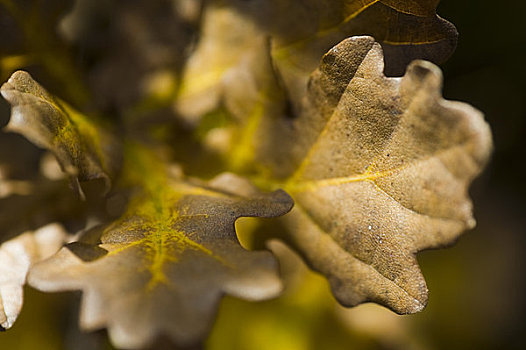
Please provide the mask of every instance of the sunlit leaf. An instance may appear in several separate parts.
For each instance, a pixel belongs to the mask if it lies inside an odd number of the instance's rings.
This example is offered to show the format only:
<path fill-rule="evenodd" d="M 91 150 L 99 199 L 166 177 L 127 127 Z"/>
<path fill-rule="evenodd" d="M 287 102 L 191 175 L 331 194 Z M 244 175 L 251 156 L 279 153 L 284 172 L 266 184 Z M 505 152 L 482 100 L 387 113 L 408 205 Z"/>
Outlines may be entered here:
<path fill-rule="evenodd" d="M 81 326 L 87 330 L 108 326 L 112 340 L 117 346 L 127 348 L 140 348 L 153 341 L 159 333 L 165 333 L 180 344 L 192 344 L 201 339 L 209 328 L 221 295 L 225 293 L 251 300 L 259 300 L 275 296 L 281 289 L 276 263 L 270 252 L 248 252 L 240 246 L 234 230 L 234 221 L 241 216 L 275 217 L 288 212 L 293 204 L 290 197 L 282 191 L 260 195 L 244 181 L 232 175 L 224 175 L 207 184 L 189 182 L 170 174 L 170 169 L 157 159 L 155 155 L 139 146 L 126 152 L 131 168 L 125 168 L 132 173 L 128 183 L 143 186 L 134 193 L 126 211 L 118 220 L 100 229 L 99 240 L 92 235 L 64 248 L 52 258 L 35 266 L 30 273 L 30 284 L 44 291 L 83 290 L 84 296 L 81 314 Z M 245 189 L 246 196 L 233 195 L 223 190 L 233 187 Z"/>
<path fill-rule="evenodd" d="M 199 45 L 186 65 L 176 107 L 179 112 L 188 119 L 193 120 L 200 118 L 204 113 L 217 108 L 225 94 L 229 94 L 229 89 L 244 88 L 246 92 L 251 92 L 248 79 L 253 79 L 254 70 L 258 69 L 258 64 L 269 54 L 262 50 L 269 50 L 268 40 L 255 23 L 229 7 L 211 3 L 206 9 L 202 20 L 203 24 Z M 242 78 L 241 82 L 236 80 Z"/>
<path fill-rule="evenodd" d="M 383 62 L 381 47 L 371 37 L 356 37 L 344 41 L 325 54 L 319 69 L 312 74 L 302 114 L 294 123 L 271 121 L 267 138 L 258 138 L 261 159 L 281 181 L 279 185 L 292 195 L 296 204 L 292 212 L 283 219 L 288 228 L 285 239 L 301 253 L 310 265 L 328 277 L 335 295 L 342 304 L 351 306 L 366 301 L 374 301 L 387 306 L 400 314 L 420 311 L 427 303 L 427 288 L 414 255 L 419 251 L 446 245 L 454 241 L 462 231 L 473 227 L 472 207 L 467 191 L 470 182 L 481 170 L 487 161 L 491 150 L 491 133 L 480 112 L 463 103 L 443 100 L 440 94 L 442 80 L 440 70 L 430 62 L 414 61 L 403 78 L 386 78 L 383 74 Z"/>
<path fill-rule="evenodd" d="M 285 266 L 286 258 L 271 240 L 277 238 L 301 255 L 308 265 L 326 277 L 337 300 L 346 307 L 372 300 L 402 314 L 421 311 L 427 302 L 427 288 L 415 257 L 419 251 L 451 244 L 461 232 L 475 225 L 467 187 L 487 163 L 492 146 L 490 131 L 480 112 L 465 104 L 441 98 L 441 71 L 433 64 L 447 59 L 455 47 L 457 36 L 454 26 L 435 14 L 439 0 L 261 0 L 101 1 L 77 0 L 71 13 L 62 21 L 68 2 L 21 0 L 0 0 L 0 28 L 5 37 L 0 52 L 0 78 L 23 65 L 58 95 L 93 116 L 88 117 L 45 90 L 25 72 L 17 70 L 1 88 L 1 94 L 11 105 L 11 118 L 5 130 L 21 134 L 0 140 L 0 242 L 9 240 L 0 247 L 0 325 L 10 328 L 20 311 L 23 285 L 29 268 L 29 284 L 43 291 L 83 291 L 80 322 L 83 331 L 107 328 L 114 347 L 138 349 L 172 341 L 178 346 L 202 346 L 223 294 L 257 301 L 277 296 L 282 288 L 274 253 Z M 305 312 L 291 315 L 291 327 L 271 327 L 260 334 L 279 334 L 275 346 L 333 345 L 315 332 L 320 328 L 329 335 L 335 316 L 326 317 L 332 301 L 308 284 L 309 291 L 292 296 L 281 306 L 301 305 Z M 280 218 L 273 220 L 255 219 L 240 227 L 240 240 L 234 224 L 239 217 Z M 61 248 L 66 234 L 50 221 L 79 232 Z M 20 135 L 47 151 L 19 147 Z M 80 197 L 65 188 L 67 176 Z M 272 251 L 245 250 L 265 246 Z M 302 325 L 310 325 L 300 333 L 293 330 Z M 316 320 L 302 323 L 302 315 Z M 255 323 L 264 327 L 265 317 Z"/>
<path fill-rule="evenodd" d="M 194 121 L 205 112 L 218 107 L 224 97 L 232 94 L 231 89 L 251 89 L 246 78 L 240 81 L 233 78 L 254 74 L 267 58 L 257 50 L 265 40 L 271 43 L 270 53 L 280 81 L 285 85 L 292 104 L 298 109 L 310 73 L 315 69 L 322 55 L 333 46 L 346 37 L 365 34 L 372 35 L 383 45 L 386 52 L 387 74 L 402 75 L 409 61 L 418 58 L 440 63 L 446 60 L 455 48 L 457 34 L 453 25 L 437 16 L 435 11 L 438 1 L 434 0 L 381 1 L 375 0 L 362 1 L 354 0 L 323 1 L 313 0 L 299 2 L 288 0 L 259 0 L 253 1 L 231 0 L 216 0 L 209 3 L 204 10 L 202 33 L 199 43 L 183 73 L 183 79 L 176 108 L 186 118 Z M 267 80 L 272 76 L 272 72 L 266 75 Z M 264 83 L 257 82 L 259 88 Z"/>

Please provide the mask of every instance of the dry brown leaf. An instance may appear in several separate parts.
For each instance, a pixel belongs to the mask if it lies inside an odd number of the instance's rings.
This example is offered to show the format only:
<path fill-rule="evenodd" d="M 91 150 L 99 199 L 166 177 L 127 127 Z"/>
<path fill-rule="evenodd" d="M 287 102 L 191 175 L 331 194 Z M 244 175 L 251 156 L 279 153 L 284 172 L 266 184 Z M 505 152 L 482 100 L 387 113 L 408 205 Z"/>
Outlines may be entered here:
<path fill-rule="evenodd" d="M 169 174 L 169 169 L 156 161 L 155 155 L 140 148 L 126 152 L 136 172 L 130 182 L 142 182 L 143 187 L 132 199 L 126 211 L 119 219 L 102 229 L 99 240 L 90 235 L 64 248 L 52 258 L 37 265 L 31 270 L 29 280 L 31 285 L 44 291 L 83 290 L 84 296 L 81 313 L 81 326 L 88 330 L 107 327 L 114 345 L 125 348 L 141 348 L 149 344 L 161 333 L 167 333 L 177 344 L 187 345 L 197 342 L 205 335 L 213 319 L 218 302 L 224 293 L 251 300 L 258 300 L 276 296 L 282 290 L 275 260 L 270 252 L 248 252 L 239 245 L 233 224 L 237 218 L 246 216 L 273 217 L 282 215 L 289 211 L 293 204 L 289 196 L 282 191 L 265 194 L 259 194 L 243 180 L 232 176 L 223 176 L 207 184 L 188 182 Z M 241 196 L 224 191 L 233 188 L 243 188 L 245 195 Z"/>
<path fill-rule="evenodd" d="M 79 113 L 65 103 L 50 94 L 36 82 L 32 78 L 27 72 L 17 70 L 1 88 L 2 95 L 12 106 L 11 118 L 5 129 L 9 131 L 20 133 L 38 146 L 46 149 L 54 153 L 62 168 L 71 178 L 74 185 L 82 196 L 83 193 L 79 182 L 102 178 L 105 184 L 105 191 L 109 190 L 111 186 L 111 180 L 117 173 L 120 167 L 121 148 L 118 141 L 108 132 L 94 121 Z"/>
<path fill-rule="evenodd" d="M 386 78 L 383 73 L 383 58 L 380 45 L 369 37 L 355 37 L 343 41 L 325 55 L 319 68 L 313 73 L 303 105 L 303 113 L 295 122 L 270 120 L 258 131 L 267 138 L 258 137 L 257 156 L 281 181 L 280 185 L 294 198 L 296 205 L 292 212 L 282 219 L 288 228 L 284 239 L 301 253 L 310 265 L 328 277 L 335 295 L 342 304 L 350 306 L 367 301 L 375 301 L 401 313 L 412 313 L 420 310 L 426 305 L 428 292 L 415 256 L 418 251 L 447 245 L 454 241 L 462 231 L 473 227 L 472 206 L 467 193 L 469 184 L 485 165 L 491 152 L 491 133 L 480 112 L 465 103 L 444 100 L 440 94 L 442 79 L 440 69 L 427 61 L 414 61 L 403 78 Z"/>
<path fill-rule="evenodd" d="M 250 85 L 261 61 L 268 53 L 261 50 L 269 50 L 266 36 L 250 18 L 246 18 L 231 8 L 216 2 L 208 4 L 203 14 L 201 34 L 198 46 L 188 61 L 185 67 L 175 107 L 178 113 L 194 124 L 206 113 L 217 108 L 221 104 L 224 97 L 229 94 L 229 89 L 238 87 L 245 92 L 254 93 L 254 87 Z"/>
<path fill-rule="evenodd" d="M 265 83 L 258 80 L 258 72 L 266 63 L 268 54 L 259 54 L 263 42 L 268 41 L 272 44 L 269 52 L 278 75 L 278 81 L 284 84 L 295 108 L 299 108 L 300 101 L 305 92 L 309 75 L 316 67 L 322 55 L 347 36 L 368 34 L 375 37 L 386 49 L 387 74 L 402 75 L 409 61 L 418 58 L 440 63 L 446 60 L 456 47 L 457 33 L 453 25 L 436 15 L 437 0 L 405 0 L 401 1 L 383 0 L 340 0 L 328 2 L 313 0 L 299 2 L 290 0 L 257 0 L 253 1 L 231 0 L 215 0 L 206 4 L 202 21 L 202 33 L 197 47 L 184 71 L 176 109 L 186 119 L 196 122 L 205 113 L 217 108 L 228 95 L 235 94 L 231 89 L 250 90 L 253 79 L 260 88 Z M 251 79 L 236 80 L 231 78 L 239 76 L 246 77 L 252 75 Z M 270 74 L 262 75 L 268 79 L 275 74 L 272 70 Z M 244 103 L 252 107 L 253 102 L 249 99 Z"/>

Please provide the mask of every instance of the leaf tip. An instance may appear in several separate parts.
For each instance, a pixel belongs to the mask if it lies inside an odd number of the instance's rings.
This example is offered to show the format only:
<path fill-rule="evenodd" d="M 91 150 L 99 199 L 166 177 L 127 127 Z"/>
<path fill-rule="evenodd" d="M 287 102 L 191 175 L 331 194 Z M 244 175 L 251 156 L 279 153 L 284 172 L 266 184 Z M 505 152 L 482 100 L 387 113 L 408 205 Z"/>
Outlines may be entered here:
<path fill-rule="evenodd" d="M 1 86 L 0 91 L 2 95 L 5 99 L 9 101 L 12 96 L 11 92 L 15 90 L 19 90 L 26 91 L 28 87 L 34 84 L 34 81 L 31 76 L 28 72 L 22 70 L 18 70 L 13 73 L 8 80 L 8 81 Z"/>

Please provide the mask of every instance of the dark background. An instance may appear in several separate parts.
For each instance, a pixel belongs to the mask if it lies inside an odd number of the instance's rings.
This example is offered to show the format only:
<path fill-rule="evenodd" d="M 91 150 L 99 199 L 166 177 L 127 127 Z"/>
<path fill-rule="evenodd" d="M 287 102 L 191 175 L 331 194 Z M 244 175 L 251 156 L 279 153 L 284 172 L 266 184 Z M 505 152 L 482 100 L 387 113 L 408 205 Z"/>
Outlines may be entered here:
<path fill-rule="evenodd" d="M 526 178 L 525 173 L 526 149 L 526 24 L 524 17 L 526 13 L 526 3 L 522 1 L 443 0 L 438 8 L 438 13 L 456 25 L 460 34 L 457 50 L 444 66 L 444 96 L 449 99 L 465 101 L 482 110 L 493 131 L 495 149 L 490 165 L 472 188 L 478 227 L 462 236 L 457 245 L 447 250 L 423 253 L 420 260 L 430 289 L 430 304 L 420 317 L 438 348 L 520 348 L 524 347 L 526 279 L 525 270 L 526 234 Z"/>

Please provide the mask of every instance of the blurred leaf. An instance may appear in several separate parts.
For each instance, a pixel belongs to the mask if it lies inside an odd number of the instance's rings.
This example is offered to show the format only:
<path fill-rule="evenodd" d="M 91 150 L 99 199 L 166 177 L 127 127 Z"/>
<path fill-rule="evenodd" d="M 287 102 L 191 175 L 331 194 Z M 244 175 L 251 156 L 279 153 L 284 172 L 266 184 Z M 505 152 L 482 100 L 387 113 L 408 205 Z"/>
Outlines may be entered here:
<path fill-rule="evenodd" d="M 45 148 L 54 153 L 62 168 L 71 178 L 73 184 L 80 194 L 84 195 L 79 182 L 97 179 L 103 179 L 105 184 L 105 192 L 110 191 L 111 181 L 116 175 L 120 167 L 120 144 L 112 135 L 96 124 L 95 120 L 90 120 L 47 92 L 24 71 L 17 71 L 12 76 L 1 88 L 2 95 L 12 106 L 12 115 L 6 129 L 23 135 L 38 146 Z"/>
<path fill-rule="evenodd" d="M 184 68 L 182 80 L 177 100 L 176 108 L 182 116 L 192 121 L 198 120 L 205 114 L 217 108 L 220 104 L 222 98 L 229 94 L 231 89 L 244 89 L 244 92 L 253 92 L 244 80 L 251 79 L 258 66 L 268 53 L 260 51 L 271 48 L 265 44 L 265 35 L 255 23 L 230 7 L 221 6 L 221 1 L 216 1 L 207 6 L 203 15 L 201 35 L 198 45 Z M 241 74 L 242 82 L 237 80 Z"/>
<path fill-rule="evenodd" d="M 288 0 L 257 0 L 253 1 L 231 0 L 217 0 L 209 3 L 204 11 L 202 34 L 198 45 L 185 68 L 177 105 L 179 112 L 188 119 L 195 121 L 201 115 L 217 107 L 223 97 L 230 94 L 230 89 L 250 88 L 245 81 L 237 81 L 233 76 L 255 74 L 249 70 L 264 63 L 265 55 L 255 54 L 262 41 L 268 40 L 272 43 L 270 53 L 279 78 L 284 84 L 293 104 L 297 109 L 305 92 L 309 74 L 315 69 L 322 55 L 333 46 L 348 36 L 367 34 L 375 37 L 385 47 L 387 74 L 402 75 L 409 62 L 416 58 L 430 60 L 437 63 L 445 61 L 455 49 L 457 34 L 454 26 L 436 15 L 437 0 L 377 1 L 340 0 L 331 2 L 312 0 L 299 2 Z"/>
<path fill-rule="evenodd" d="M 0 27 L 3 40 L 0 49 L 0 79 L 5 80 L 13 71 L 24 68 L 38 74 L 39 78 L 45 77 L 48 84 L 60 89 L 60 95 L 65 97 L 77 106 L 84 106 L 88 101 L 88 93 L 83 84 L 83 76 L 69 48 L 58 34 L 58 25 L 63 16 L 70 8 L 74 1 L 38 0 L 0 0 Z"/>
<path fill-rule="evenodd" d="M 45 291 L 83 290 L 81 324 L 84 329 L 108 328 L 116 347 L 171 346 L 169 337 L 181 346 L 199 346 L 212 321 L 220 297 L 225 293 L 254 300 L 275 296 L 280 290 L 275 261 L 269 252 L 248 252 L 239 243 L 233 223 L 241 216 L 274 217 L 288 213 L 293 201 L 284 191 L 262 194 L 248 181 L 223 171 L 228 170 L 248 177 L 263 190 L 283 188 L 297 200 L 293 212 L 267 225 L 252 224 L 249 240 L 259 247 L 270 238 L 280 238 L 300 253 L 310 266 L 327 276 L 335 296 L 345 307 L 372 300 L 403 314 L 421 310 L 427 302 L 427 288 L 414 256 L 421 250 L 450 244 L 463 230 L 474 226 L 467 186 L 486 163 L 491 147 L 490 133 L 479 112 L 462 103 L 446 101 L 441 96 L 441 72 L 431 63 L 420 61 L 411 64 L 404 78 L 385 77 L 403 74 L 409 61 L 421 57 L 439 63 L 447 59 L 457 44 L 455 27 L 435 14 L 439 0 L 338 0 L 334 1 L 240 0 L 75 1 L 75 7 L 63 21 L 64 2 L 29 0 L 0 0 L 0 30 L 5 38 L 0 51 L 0 77 L 25 65 L 54 92 L 86 111 L 99 110 L 112 120 L 111 126 L 78 113 L 61 100 L 50 95 L 25 72 L 15 72 L 1 92 L 12 105 L 12 117 L 7 128 L 20 133 L 39 146 L 53 152 L 81 195 L 85 193 L 87 202 L 79 203 L 41 158 L 40 176 L 37 166 L 42 151 L 18 149 L 13 138 L 2 141 L 0 153 L 0 240 L 56 220 L 88 228 L 49 260 L 33 267 L 31 282 Z M 306 287 L 265 309 L 243 318 L 256 326 L 237 344 L 241 347 L 338 348 L 349 341 L 334 307 L 324 282 L 310 284 L 307 278 Z M 11 266 L 18 266 L 18 274 L 7 282 L 16 298 L 10 298 L 0 286 L 7 327 L 11 325 L 19 310 L 22 280 L 30 264 L 26 254 L 16 254 L 5 275 L 12 273 Z M 369 336 L 358 336 L 358 348 L 394 347 L 409 344 L 395 325 L 378 343 Z M 182 176 L 182 170 L 208 178 L 224 173 L 210 182 Z M 35 248 L 26 234 L 21 236 L 26 251 Z M 89 196 L 103 183 L 106 196 Z M 240 323 L 229 321 L 229 333 Z M 86 99 L 86 81 L 93 97 Z M 256 341 L 264 337 L 272 338 L 272 343 Z M 223 339 L 219 347 L 234 347 Z"/>
<path fill-rule="evenodd" d="M 67 224 L 71 224 L 78 229 L 79 223 L 83 224 L 87 214 L 93 211 L 90 206 L 100 205 L 100 203 L 82 202 L 78 200 L 78 196 L 68 189 L 67 182 L 61 181 L 54 181 L 43 179 L 39 179 L 35 181 L 29 181 L 17 182 L 24 192 L 9 193 L 5 196 L 0 196 L 0 242 L 7 240 L 27 230 L 35 230 L 43 226 L 52 222 L 59 222 Z M 0 188 L 4 187 L 11 191 L 12 181 L 5 181 L 0 179 Z"/>
<path fill-rule="evenodd" d="M 175 93 L 175 87 L 163 89 L 161 94 L 150 94 L 151 81 L 161 74 L 175 81 L 186 57 L 184 53 L 196 32 L 196 25 L 200 0 L 183 1 L 159 0 L 129 0 L 107 1 L 76 0 L 72 10 L 61 23 L 61 32 L 73 43 L 82 48 L 82 58 L 91 62 L 86 68 L 89 77 L 88 83 L 93 93 L 93 105 L 105 112 L 118 113 L 121 118 L 128 120 L 132 117 L 128 110 L 147 103 L 152 105 L 159 104 L 169 106 Z"/>
<path fill-rule="evenodd" d="M 27 232 L 7 242 L 3 243 L 0 247 L 0 326 L 5 329 L 11 328 L 18 316 L 21 310 L 23 301 L 23 287 L 26 280 L 26 276 L 30 266 L 36 262 L 45 259 L 57 252 L 64 242 L 67 234 L 59 224 L 50 224 L 39 229 L 33 232 Z"/>

